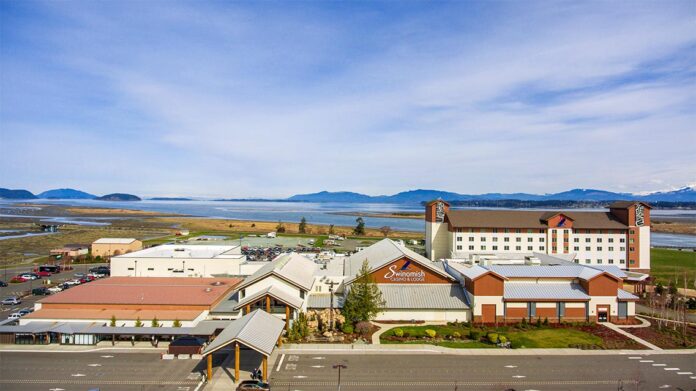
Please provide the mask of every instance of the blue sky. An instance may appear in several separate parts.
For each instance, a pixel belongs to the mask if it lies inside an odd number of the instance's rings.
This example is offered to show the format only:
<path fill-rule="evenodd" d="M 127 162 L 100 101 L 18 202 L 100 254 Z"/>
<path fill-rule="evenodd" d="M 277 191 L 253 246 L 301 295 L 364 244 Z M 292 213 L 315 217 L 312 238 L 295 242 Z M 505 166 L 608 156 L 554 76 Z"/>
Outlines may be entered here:
<path fill-rule="evenodd" d="M 322 190 L 346 190 L 375 194 L 389 194 L 412 188 L 434 188 L 465 193 L 506 192 L 554 192 L 579 187 L 633 192 L 668 189 L 696 183 L 696 6 L 693 2 L 298 2 L 54 2 L 0 1 L 0 187 L 25 188 L 35 192 L 57 187 L 73 187 L 100 194 L 119 191 L 142 195 L 241 196 L 277 197 Z"/>

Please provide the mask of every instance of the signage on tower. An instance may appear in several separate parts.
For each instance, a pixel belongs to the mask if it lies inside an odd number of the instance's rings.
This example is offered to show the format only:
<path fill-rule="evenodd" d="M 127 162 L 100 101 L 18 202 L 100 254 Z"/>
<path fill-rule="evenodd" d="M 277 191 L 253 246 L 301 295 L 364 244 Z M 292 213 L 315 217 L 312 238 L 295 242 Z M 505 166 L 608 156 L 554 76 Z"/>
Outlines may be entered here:
<path fill-rule="evenodd" d="M 436 222 L 443 222 L 445 213 L 444 208 L 444 201 L 443 203 L 440 199 L 436 204 L 436 213 L 435 218 L 436 216 Z"/>
<path fill-rule="evenodd" d="M 635 216 L 636 226 L 640 226 L 644 225 L 644 207 L 642 204 L 638 204 L 635 209 Z"/>

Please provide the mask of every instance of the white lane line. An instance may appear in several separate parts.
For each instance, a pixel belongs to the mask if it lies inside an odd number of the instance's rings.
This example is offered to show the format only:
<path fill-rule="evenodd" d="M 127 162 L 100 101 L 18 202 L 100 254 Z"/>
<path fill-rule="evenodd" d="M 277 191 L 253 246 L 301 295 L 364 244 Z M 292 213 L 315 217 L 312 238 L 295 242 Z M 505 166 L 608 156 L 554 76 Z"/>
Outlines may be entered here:
<path fill-rule="evenodd" d="M 633 360 L 638 359 L 638 360 L 642 359 L 642 357 L 634 356 L 632 357 L 628 357 L 628 358 Z"/>
<path fill-rule="evenodd" d="M 640 360 L 641 363 L 652 363 L 655 361 L 653 360 Z"/>
<path fill-rule="evenodd" d="M 312 357 L 312 359 L 318 360 L 322 360 L 326 358 L 325 357 L 319 356 L 315 357 Z"/>
<path fill-rule="evenodd" d="M 690 376 L 690 379 L 696 379 L 696 376 Z"/>
<path fill-rule="evenodd" d="M 517 366 L 513 365 L 507 365 L 503 367 L 507 368 L 517 368 Z"/>
<path fill-rule="evenodd" d="M 514 375 L 511 377 L 516 378 L 520 379 L 518 378 L 524 378 L 527 376 L 521 375 Z"/>
<path fill-rule="evenodd" d="M 100 357 L 105 358 L 112 358 L 115 356 L 111 355 L 103 355 Z"/>
<path fill-rule="evenodd" d="M 656 364 L 652 364 L 652 366 L 659 367 L 665 367 L 666 365 L 667 364 L 658 363 L 654 363 Z"/>
<path fill-rule="evenodd" d="M 83 377 L 87 375 L 84 374 L 79 373 L 75 374 L 71 374 L 72 377 Z"/>
<path fill-rule="evenodd" d="M 682 375 L 693 375 L 693 372 L 677 372 L 677 374 Z"/>
<path fill-rule="evenodd" d="M 300 379 L 308 378 L 306 377 L 308 376 L 300 375 L 297 375 L 293 376 L 293 378 Z"/>
<path fill-rule="evenodd" d="M 678 371 L 681 369 L 679 368 L 662 368 L 666 371 Z"/>
<path fill-rule="evenodd" d="M 283 362 L 285 358 L 285 354 L 282 354 L 282 355 L 276 368 L 276 372 L 279 372 Z"/>
<path fill-rule="evenodd" d="M 670 385 L 663 385 L 658 388 L 662 389 L 670 388 Z"/>
<path fill-rule="evenodd" d="M 310 367 L 315 368 L 325 368 L 325 366 L 323 365 L 313 365 Z"/>
<path fill-rule="evenodd" d="M 103 365 L 96 363 L 94 364 L 88 364 L 89 367 L 100 367 Z"/>

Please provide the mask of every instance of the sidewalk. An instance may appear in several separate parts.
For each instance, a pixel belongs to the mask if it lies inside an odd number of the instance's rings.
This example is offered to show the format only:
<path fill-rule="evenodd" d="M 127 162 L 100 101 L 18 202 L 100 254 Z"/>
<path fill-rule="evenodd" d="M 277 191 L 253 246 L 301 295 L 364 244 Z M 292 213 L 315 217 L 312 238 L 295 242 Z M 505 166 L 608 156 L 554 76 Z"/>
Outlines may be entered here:
<path fill-rule="evenodd" d="M 449 348 L 431 345 L 420 345 L 416 344 L 400 345 L 393 344 L 385 345 L 372 345 L 360 344 L 356 345 L 346 344 L 288 344 L 276 350 L 279 355 L 286 354 L 400 354 L 404 353 L 411 354 L 435 354 L 458 355 L 469 355 L 473 356 L 486 355 L 495 356 L 499 355 L 522 356 L 528 355 L 532 356 L 543 355 L 615 355 L 638 354 L 646 355 L 661 354 L 689 354 L 696 355 L 696 350 L 690 349 L 650 350 L 585 350 L 565 348 L 561 349 L 501 349 L 497 348 L 483 349 L 463 349 Z"/>
<path fill-rule="evenodd" d="M 111 342 L 105 343 L 103 341 L 96 345 L 62 345 L 58 344 L 38 345 L 28 345 L 6 344 L 0 345 L 0 352 L 23 352 L 72 353 L 95 352 L 110 352 L 155 353 L 166 353 L 168 344 L 160 343 L 159 347 L 153 347 L 150 342 L 136 342 L 134 347 L 130 342 L 119 341 L 112 347 Z"/>
<path fill-rule="evenodd" d="M 632 334 L 625 331 L 618 326 L 607 322 L 603 322 L 598 324 L 600 324 L 610 329 L 631 339 L 647 347 L 652 350 L 662 350 L 662 349 Z"/>

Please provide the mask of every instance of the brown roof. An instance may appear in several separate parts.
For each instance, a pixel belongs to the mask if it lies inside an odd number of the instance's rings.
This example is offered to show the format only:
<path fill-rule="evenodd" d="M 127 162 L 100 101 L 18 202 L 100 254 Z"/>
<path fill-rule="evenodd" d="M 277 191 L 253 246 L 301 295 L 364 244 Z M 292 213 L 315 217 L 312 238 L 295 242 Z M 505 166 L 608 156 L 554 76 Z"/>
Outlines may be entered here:
<path fill-rule="evenodd" d="M 507 210 L 451 210 L 446 214 L 447 218 L 454 227 L 481 228 L 521 228 L 542 229 L 549 228 L 545 220 L 552 216 L 561 213 L 573 220 L 573 227 L 581 229 L 626 229 L 627 227 L 608 212 L 584 212 L 576 211 L 572 212 Z"/>
<path fill-rule="evenodd" d="M 242 280 L 238 278 L 192 278 L 176 277 L 170 278 L 148 277 L 111 277 L 74 287 L 40 300 L 41 303 L 52 304 L 125 304 L 158 305 L 196 305 L 209 306 L 216 303 L 224 294 L 230 291 Z"/>
<path fill-rule="evenodd" d="M 627 208 L 634 205 L 635 204 L 639 203 L 643 205 L 648 208 L 652 207 L 648 204 L 644 202 L 638 201 L 617 201 L 608 206 L 610 207 L 608 208 Z"/>
<path fill-rule="evenodd" d="M 118 320 L 135 320 L 139 318 L 144 322 L 156 318 L 159 320 L 173 320 L 177 319 L 183 321 L 192 320 L 200 315 L 203 311 L 187 310 L 126 310 L 104 309 L 42 309 L 26 315 L 22 318 L 37 320 L 62 319 L 109 320 L 113 316 Z M 144 325 L 149 326 L 149 324 Z"/>

